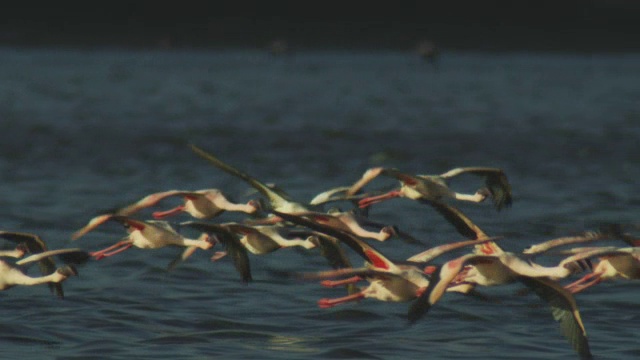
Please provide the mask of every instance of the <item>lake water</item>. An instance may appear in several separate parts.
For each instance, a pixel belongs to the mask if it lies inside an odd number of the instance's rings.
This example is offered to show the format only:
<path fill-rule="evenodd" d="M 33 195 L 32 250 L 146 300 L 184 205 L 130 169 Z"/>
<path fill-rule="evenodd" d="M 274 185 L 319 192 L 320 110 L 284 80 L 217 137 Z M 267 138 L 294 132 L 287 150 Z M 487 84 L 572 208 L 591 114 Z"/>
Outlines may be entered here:
<path fill-rule="evenodd" d="M 158 51 L 27 49 L 0 49 L 0 174 L 3 192 L 0 210 L 2 229 L 37 233 L 53 248 L 78 246 L 95 251 L 124 237 L 122 228 L 108 224 L 72 244 L 70 235 L 98 213 L 162 190 L 218 188 L 243 203 L 253 197 L 247 185 L 203 161 L 186 146 L 193 142 L 260 180 L 275 183 L 302 202 L 331 187 L 353 183 L 369 166 L 393 166 L 414 173 L 440 173 L 457 166 L 493 166 L 505 169 L 514 190 L 513 207 L 497 213 L 489 204 L 458 204 L 487 234 L 507 236 L 500 245 L 515 253 L 533 243 L 594 228 L 600 222 L 638 223 L 640 160 L 640 55 L 497 54 L 445 52 L 436 67 L 407 52 L 309 52 L 275 58 L 258 51 Z M 318 298 L 343 296 L 344 291 L 287 278 L 287 272 L 327 270 L 326 261 L 315 252 L 284 249 L 266 256 L 251 256 L 254 281 L 245 287 L 227 258 L 212 264 L 202 251 L 170 273 L 164 269 L 180 249 L 167 248 L 150 251 L 136 249 L 80 267 L 80 276 L 64 282 L 65 300 L 52 297 L 46 287 L 19 287 L 0 293 L 2 318 L 0 340 L 5 358 L 114 359 L 146 358 L 375 359 L 445 358 L 450 359 L 561 359 L 577 357 L 560 333 L 546 305 L 534 295 L 518 296 L 519 284 L 479 290 L 496 301 L 490 303 L 449 293 L 423 320 L 410 327 L 405 320 L 409 303 L 386 303 L 370 300 L 324 310 L 315 306 Z M 620 281 L 601 284 L 576 296 L 595 356 L 599 359 L 638 358 L 638 283 Z M 379 222 L 394 224 L 430 245 L 463 239 L 434 210 L 403 198 L 374 206 L 370 218 Z M 374 246 L 392 258 L 403 259 L 426 248 L 394 239 Z M 477 178 L 452 183 L 470 192 L 478 188 Z M 241 221 L 243 216 L 226 213 L 215 221 Z M 394 184 L 380 178 L 371 187 Z M 148 219 L 151 210 L 137 214 Z M 351 253 L 353 263 L 362 261 Z"/>

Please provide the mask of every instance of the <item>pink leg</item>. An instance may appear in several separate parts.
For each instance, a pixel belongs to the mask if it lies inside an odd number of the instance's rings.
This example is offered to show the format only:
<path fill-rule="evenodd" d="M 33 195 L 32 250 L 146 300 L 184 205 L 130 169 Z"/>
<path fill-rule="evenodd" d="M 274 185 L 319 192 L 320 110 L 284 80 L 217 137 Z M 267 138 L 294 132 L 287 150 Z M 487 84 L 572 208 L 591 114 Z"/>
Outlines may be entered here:
<path fill-rule="evenodd" d="M 576 281 L 565 286 L 565 290 L 566 289 L 577 286 L 581 284 L 595 276 L 597 275 L 594 273 L 589 273 Z"/>
<path fill-rule="evenodd" d="M 321 281 L 321 285 L 327 287 L 334 287 L 351 284 L 356 283 L 363 280 L 363 278 L 359 276 L 354 276 L 349 278 L 341 280 L 327 280 Z"/>
<path fill-rule="evenodd" d="M 211 257 L 211 261 L 214 262 L 219 260 L 227 255 L 227 252 L 225 251 L 218 251 Z"/>
<path fill-rule="evenodd" d="M 111 246 L 96 252 L 90 252 L 90 256 L 94 257 L 97 261 L 105 257 L 111 256 L 118 253 L 123 251 L 131 247 L 132 243 L 128 240 L 126 241 L 121 241 Z"/>
<path fill-rule="evenodd" d="M 103 253 L 103 257 L 108 257 L 122 252 L 132 247 L 134 245 L 130 244 L 128 244 L 123 246 L 119 249 L 115 250 L 108 253 Z"/>
<path fill-rule="evenodd" d="M 602 279 L 601 277 L 597 277 L 591 281 L 580 286 L 574 287 L 570 289 L 569 289 L 572 294 L 574 294 L 582 291 L 589 287 L 599 284 L 601 281 L 602 283 Z"/>
<path fill-rule="evenodd" d="M 152 216 L 156 219 L 161 219 L 170 216 L 175 215 L 183 211 L 185 207 L 183 206 L 185 205 L 181 205 L 169 210 L 163 211 L 157 211 L 152 213 Z"/>
<path fill-rule="evenodd" d="M 368 197 L 361 199 L 358 203 L 359 207 L 361 208 L 365 208 L 377 203 L 400 196 L 401 194 L 399 190 L 389 191 L 388 193 L 376 196 Z"/>
<path fill-rule="evenodd" d="M 591 273 L 586 275 L 577 281 L 564 287 L 573 294 L 580 292 L 589 287 L 596 285 L 602 281 L 601 274 Z"/>
<path fill-rule="evenodd" d="M 320 308 L 327 308 L 335 306 L 344 303 L 354 301 L 362 300 L 365 296 L 363 292 L 359 292 L 354 294 L 339 298 L 330 299 L 328 298 L 319 299 L 318 304 Z"/>

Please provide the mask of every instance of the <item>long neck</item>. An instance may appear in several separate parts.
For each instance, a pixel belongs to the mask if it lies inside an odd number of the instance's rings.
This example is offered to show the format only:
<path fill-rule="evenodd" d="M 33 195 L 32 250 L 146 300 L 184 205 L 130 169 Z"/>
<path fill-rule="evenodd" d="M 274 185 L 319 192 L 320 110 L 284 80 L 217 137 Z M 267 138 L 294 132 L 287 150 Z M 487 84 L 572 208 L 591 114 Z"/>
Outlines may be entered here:
<path fill-rule="evenodd" d="M 181 245 L 188 247 L 194 246 L 199 248 L 202 249 L 208 249 L 212 247 L 212 244 L 205 239 L 209 238 L 207 234 L 203 234 L 197 239 L 191 239 L 182 237 Z"/>
<path fill-rule="evenodd" d="M 17 249 L 13 249 L 15 250 L 10 250 L 0 251 L 0 257 L 4 257 L 21 258 L 24 254 L 24 252 Z"/>
<path fill-rule="evenodd" d="M 363 237 L 374 239 L 379 241 L 383 241 L 387 240 L 390 236 L 389 234 L 382 232 L 376 232 L 370 231 L 362 227 L 353 217 L 349 216 L 340 216 L 340 221 L 347 226 L 352 233 L 358 236 Z"/>
<path fill-rule="evenodd" d="M 2 276 L 6 285 L 12 286 L 17 285 L 22 285 L 29 286 L 43 284 L 51 282 L 59 282 L 63 280 L 64 276 L 56 272 L 45 276 L 37 277 L 31 277 L 25 274 L 17 268 L 12 268 L 5 272 Z"/>
<path fill-rule="evenodd" d="M 249 214 L 253 213 L 257 210 L 256 209 L 255 207 L 248 204 L 239 204 L 230 202 L 225 199 L 222 206 L 218 206 L 221 208 L 227 211 L 239 212 L 243 212 Z"/>
<path fill-rule="evenodd" d="M 571 271 L 563 266 L 551 266 L 549 267 L 525 261 L 511 254 L 504 253 L 501 258 L 503 263 L 516 273 L 520 275 L 532 277 L 539 277 L 562 278 L 570 275 Z"/>

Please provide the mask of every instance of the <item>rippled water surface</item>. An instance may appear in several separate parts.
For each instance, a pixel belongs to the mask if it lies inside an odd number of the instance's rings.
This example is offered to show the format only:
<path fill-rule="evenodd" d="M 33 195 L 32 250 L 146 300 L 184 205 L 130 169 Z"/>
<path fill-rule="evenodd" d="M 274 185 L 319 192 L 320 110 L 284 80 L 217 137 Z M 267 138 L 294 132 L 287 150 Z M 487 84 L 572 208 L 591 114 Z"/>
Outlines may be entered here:
<path fill-rule="evenodd" d="M 0 210 L 2 229 L 38 233 L 52 248 L 79 246 L 94 251 L 123 237 L 120 227 L 108 224 L 72 244 L 69 235 L 101 211 L 134 201 L 154 191 L 220 188 L 240 202 L 254 197 L 247 185 L 209 165 L 190 151 L 186 144 L 195 143 L 263 181 L 276 183 L 301 202 L 330 187 L 353 183 L 369 166 L 392 166 L 415 173 L 440 173 L 457 166 L 482 165 L 504 168 L 513 186 L 514 207 L 497 213 L 489 204 L 458 206 L 488 233 L 506 236 L 501 246 L 515 252 L 535 242 L 592 228 L 601 221 L 638 222 L 640 164 L 640 57 L 636 55 L 574 55 L 445 53 L 436 67 L 406 53 L 309 52 L 276 59 L 257 52 L 157 52 L 30 50 L 1 49 L 0 54 L 0 174 L 3 192 Z M 202 251 L 170 273 L 164 269 L 180 249 L 168 248 L 150 251 L 133 249 L 111 258 L 81 266 L 79 277 L 65 281 L 65 300 L 53 298 L 45 287 L 16 288 L 0 293 L 2 318 L 0 337 L 4 357 L 79 359 L 155 358 L 160 359 L 193 358 L 318 359 L 500 358 L 555 359 L 576 358 L 544 304 L 534 295 L 514 295 L 521 287 L 517 285 L 480 289 L 492 300 L 486 301 L 449 294 L 423 319 L 411 327 L 406 322 L 407 303 L 385 303 L 369 300 L 325 310 L 315 306 L 318 298 L 343 296 L 343 290 L 322 288 L 318 283 L 289 279 L 288 272 L 327 270 L 326 261 L 315 252 L 284 249 L 266 256 L 251 256 L 254 281 L 245 287 L 227 258 L 212 264 Z M 577 296 L 594 355 L 600 359 L 638 358 L 638 284 L 622 281 L 602 284 Z M 370 218 L 398 226 L 429 245 L 462 239 L 449 224 L 431 209 L 401 198 L 375 206 Z M 426 248 L 394 239 L 374 246 L 390 257 L 403 259 Z M 473 178 L 453 183 L 462 190 L 473 191 L 479 184 Z M 223 214 L 218 221 L 240 221 L 240 214 Z M 394 183 L 377 180 L 381 187 Z"/>

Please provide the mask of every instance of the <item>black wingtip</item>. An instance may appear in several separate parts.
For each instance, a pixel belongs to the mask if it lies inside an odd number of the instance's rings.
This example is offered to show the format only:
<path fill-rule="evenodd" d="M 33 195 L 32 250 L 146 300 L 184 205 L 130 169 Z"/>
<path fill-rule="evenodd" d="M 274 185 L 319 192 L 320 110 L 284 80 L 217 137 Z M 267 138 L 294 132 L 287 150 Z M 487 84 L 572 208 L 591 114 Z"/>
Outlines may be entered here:
<path fill-rule="evenodd" d="M 84 251 L 78 251 L 76 252 L 60 254 L 59 257 L 62 262 L 66 264 L 75 265 L 81 265 L 87 263 L 91 257 L 91 256 L 88 252 Z"/>

